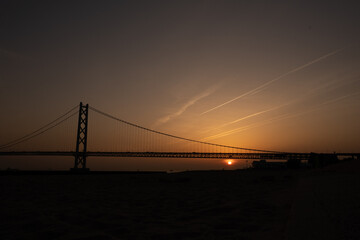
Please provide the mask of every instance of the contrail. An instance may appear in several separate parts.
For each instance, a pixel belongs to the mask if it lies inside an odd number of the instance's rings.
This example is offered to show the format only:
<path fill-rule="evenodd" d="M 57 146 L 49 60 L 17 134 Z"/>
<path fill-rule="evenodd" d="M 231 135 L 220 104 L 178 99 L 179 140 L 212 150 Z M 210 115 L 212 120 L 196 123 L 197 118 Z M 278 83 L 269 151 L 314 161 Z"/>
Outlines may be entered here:
<path fill-rule="evenodd" d="M 211 87 L 202 92 L 188 101 L 183 105 L 175 112 L 167 115 L 157 120 L 155 124 L 156 125 L 164 124 L 165 123 L 172 119 L 177 117 L 183 114 L 189 107 L 193 105 L 200 100 L 208 96 L 214 92 L 215 92 L 218 87 L 218 85 L 215 85 Z"/>
<path fill-rule="evenodd" d="M 276 110 L 283 107 L 292 104 L 290 103 L 286 103 L 288 104 L 283 104 L 279 106 L 275 107 L 255 113 L 249 115 L 238 119 L 224 124 L 220 126 L 220 128 L 226 126 L 233 124 L 246 119 L 256 116 L 272 111 Z"/>
<path fill-rule="evenodd" d="M 321 106 L 330 104 L 341 101 L 342 100 L 350 97 L 355 96 L 360 94 L 360 92 L 357 92 L 350 94 L 338 97 L 339 98 L 332 99 L 322 103 L 317 106 L 314 107 L 316 108 L 321 107 Z"/>
<path fill-rule="evenodd" d="M 224 127 L 241 121 L 244 120 L 269 112 L 273 111 L 288 105 L 292 104 L 292 102 L 289 102 L 289 103 L 278 106 L 265 110 L 254 113 L 243 117 L 227 123 L 225 123 L 218 127 L 208 130 L 204 131 L 203 133 L 204 133 L 215 130 L 220 129 Z"/>
<path fill-rule="evenodd" d="M 291 114 L 285 114 L 278 116 L 265 120 L 264 121 L 259 123 L 255 123 L 244 126 L 230 130 L 217 134 L 201 139 L 202 141 L 206 141 L 223 137 L 236 133 L 248 130 L 249 129 L 261 126 L 268 124 L 277 120 L 281 120 L 286 118 Z"/>
<path fill-rule="evenodd" d="M 287 113 L 264 121 L 259 123 L 256 123 L 241 127 L 237 128 L 221 133 L 201 139 L 202 141 L 215 139 L 217 138 L 224 137 L 229 135 L 247 130 L 253 128 L 265 125 L 273 122 L 276 121 L 282 120 L 299 116 L 315 111 L 322 106 L 332 104 L 343 100 L 350 97 L 355 96 L 360 94 L 360 92 L 356 92 L 351 94 L 350 94 L 338 97 L 339 98 L 332 99 L 319 104 L 311 108 L 304 111 L 292 114 Z"/>
<path fill-rule="evenodd" d="M 312 90 L 312 91 L 299 98 L 297 98 L 285 104 L 280 105 L 272 108 L 254 113 L 243 117 L 233 121 L 229 122 L 223 124 L 218 127 L 207 130 L 202 133 L 206 133 L 211 131 L 220 129 L 224 127 L 250 118 L 253 117 L 269 112 L 297 103 L 304 99 L 317 94 L 317 92 L 321 90 L 326 89 L 334 85 L 334 83 L 338 82 L 340 80 L 335 80 L 331 82 L 328 82 L 325 84 L 320 85 Z M 328 102 L 324 103 L 322 104 L 328 104 L 326 103 Z M 335 100 L 330 100 L 333 101 Z"/>
<path fill-rule="evenodd" d="M 243 97 L 247 96 L 251 94 L 255 94 L 261 91 L 266 87 L 271 84 L 293 73 L 301 70 L 309 66 L 327 58 L 331 56 L 336 54 L 344 49 L 345 48 L 341 48 L 341 49 L 336 50 L 329 53 L 311 61 L 305 64 L 293 69 L 292 70 L 273 79 L 245 93 L 217 106 L 210 109 L 200 114 L 201 115 L 205 114 L 219 108 L 232 102 Z"/>
<path fill-rule="evenodd" d="M 245 126 L 237 128 L 224 132 L 214 135 L 201 139 L 201 141 L 206 141 L 222 137 L 233 134 L 234 133 L 235 133 L 246 130 L 253 127 L 257 126 L 259 124 L 253 123 L 255 124 L 252 124 Z"/>

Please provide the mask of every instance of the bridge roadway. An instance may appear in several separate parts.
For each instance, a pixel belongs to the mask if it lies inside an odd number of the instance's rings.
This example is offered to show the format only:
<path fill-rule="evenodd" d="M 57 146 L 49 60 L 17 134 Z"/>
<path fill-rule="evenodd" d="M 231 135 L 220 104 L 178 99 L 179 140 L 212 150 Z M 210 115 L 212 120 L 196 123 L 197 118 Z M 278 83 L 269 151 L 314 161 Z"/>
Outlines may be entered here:
<path fill-rule="evenodd" d="M 86 152 L 86 157 L 141 157 L 164 158 L 206 158 L 229 159 L 255 159 L 278 160 L 289 160 L 293 159 L 300 160 L 308 160 L 318 153 L 250 153 L 213 153 L 191 152 Z M 0 152 L 0 156 L 75 156 L 77 152 L 71 151 L 23 151 L 17 152 L 14 151 L 10 152 Z M 326 155 L 348 157 L 356 157 L 358 160 L 360 157 L 360 153 L 321 153 L 321 155 Z"/>

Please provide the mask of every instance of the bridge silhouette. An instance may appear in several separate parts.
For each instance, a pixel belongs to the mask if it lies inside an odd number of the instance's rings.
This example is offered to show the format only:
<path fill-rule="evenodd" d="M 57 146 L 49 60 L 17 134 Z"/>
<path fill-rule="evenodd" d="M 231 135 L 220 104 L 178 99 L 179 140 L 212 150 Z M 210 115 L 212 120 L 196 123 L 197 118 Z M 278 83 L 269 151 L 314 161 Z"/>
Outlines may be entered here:
<path fill-rule="evenodd" d="M 178 136 L 158 131 L 148 128 L 123 120 L 90 106 L 87 104 L 80 103 L 80 105 L 74 107 L 54 120 L 46 124 L 40 128 L 19 138 L 0 145 L 0 156 L 70 156 L 74 157 L 74 165 L 71 171 L 88 171 L 87 164 L 87 157 L 136 157 L 159 158 L 182 158 L 229 159 L 276 160 L 287 161 L 289 166 L 297 167 L 302 160 L 306 160 L 313 165 L 321 165 L 335 161 L 340 157 L 360 158 L 360 153 L 311 153 L 285 152 L 232 146 L 213 143 L 196 140 Z M 40 150 L 42 144 L 38 143 L 27 145 L 30 150 L 20 149 L 24 143 L 28 143 L 69 122 L 78 115 L 77 123 L 76 138 L 75 149 L 66 151 L 54 150 Z M 90 111 L 116 123 L 121 126 L 114 127 L 119 130 L 120 134 L 110 128 L 106 131 L 101 130 L 102 135 L 114 135 L 113 140 L 119 142 L 120 147 L 120 151 L 89 151 L 88 146 L 89 114 Z M 58 137 L 55 135 L 56 141 L 54 142 L 58 143 Z M 93 128 L 97 127 L 95 122 Z M 48 142 L 47 137 L 44 142 Z M 61 136 L 62 131 L 58 132 Z"/>

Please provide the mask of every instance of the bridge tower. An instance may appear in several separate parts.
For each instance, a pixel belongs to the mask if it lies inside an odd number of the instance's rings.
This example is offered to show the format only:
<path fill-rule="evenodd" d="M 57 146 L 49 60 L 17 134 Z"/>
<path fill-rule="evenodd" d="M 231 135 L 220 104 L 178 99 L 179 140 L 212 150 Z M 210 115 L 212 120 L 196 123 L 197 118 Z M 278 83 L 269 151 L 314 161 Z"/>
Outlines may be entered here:
<path fill-rule="evenodd" d="M 84 105 L 80 101 L 79 111 L 78 126 L 76 144 L 75 160 L 74 164 L 74 168 L 70 169 L 73 171 L 89 171 L 89 168 L 86 168 L 86 161 L 87 141 L 88 119 L 88 104 Z"/>

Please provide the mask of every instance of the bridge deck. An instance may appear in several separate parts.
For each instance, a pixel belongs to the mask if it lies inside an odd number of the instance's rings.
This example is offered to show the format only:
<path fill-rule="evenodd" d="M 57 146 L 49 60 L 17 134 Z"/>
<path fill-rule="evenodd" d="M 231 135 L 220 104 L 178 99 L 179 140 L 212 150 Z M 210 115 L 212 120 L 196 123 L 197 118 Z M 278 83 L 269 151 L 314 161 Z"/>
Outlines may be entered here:
<path fill-rule="evenodd" d="M 314 153 L 220 153 L 198 152 L 87 152 L 86 155 L 88 157 L 141 157 L 164 158 L 207 158 L 230 159 L 258 159 L 281 160 L 293 159 L 304 160 L 308 160 Z M 77 152 L 71 151 L 24 151 L 20 152 L 0 152 L 0 156 L 75 156 Z M 357 156 L 359 159 L 360 153 L 339 153 L 325 154 L 321 153 L 324 155 L 331 155 L 347 157 L 353 157 Z"/>

